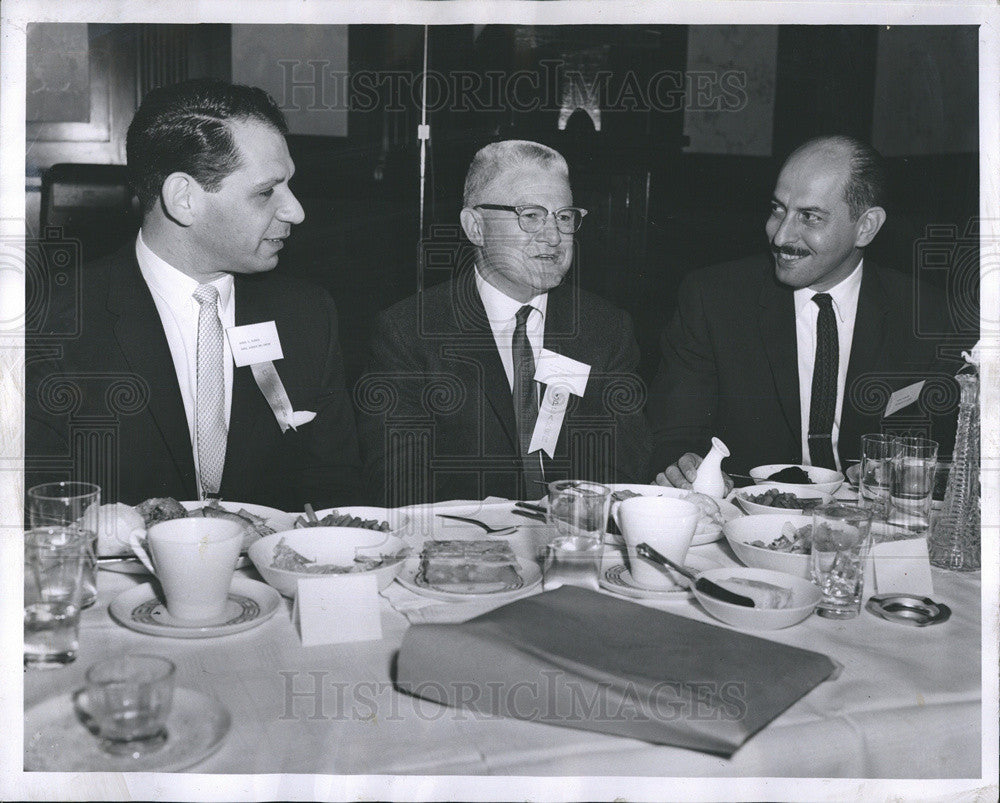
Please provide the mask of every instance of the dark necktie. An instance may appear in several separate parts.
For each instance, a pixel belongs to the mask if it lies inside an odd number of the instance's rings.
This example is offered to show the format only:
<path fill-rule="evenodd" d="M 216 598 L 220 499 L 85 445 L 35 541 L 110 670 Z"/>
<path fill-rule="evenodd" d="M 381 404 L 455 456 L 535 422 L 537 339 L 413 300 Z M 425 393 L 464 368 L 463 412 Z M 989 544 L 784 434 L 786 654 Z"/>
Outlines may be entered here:
<path fill-rule="evenodd" d="M 837 327 L 831 296 L 825 292 L 813 296 L 812 300 L 819 306 L 815 358 L 813 372 L 808 432 L 810 461 L 813 465 L 832 469 L 836 468 L 832 445 L 832 430 L 836 408 L 839 361 L 839 345 Z"/>
<path fill-rule="evenodd" d="M 532 349 L 527 336 L 527 320 L 533 309 L 529 304 L 519 309 L 515 317 L 516 324 L 512 339 L 513 377 L 513 401 L 525 487 L 526 498 L 536 498 L 544 490 L 539 483 L 543 480 L 538 453 L 529 454 L 528 450 L 537 417 L 538 410 L 534 379 L 535 367 Z"/>

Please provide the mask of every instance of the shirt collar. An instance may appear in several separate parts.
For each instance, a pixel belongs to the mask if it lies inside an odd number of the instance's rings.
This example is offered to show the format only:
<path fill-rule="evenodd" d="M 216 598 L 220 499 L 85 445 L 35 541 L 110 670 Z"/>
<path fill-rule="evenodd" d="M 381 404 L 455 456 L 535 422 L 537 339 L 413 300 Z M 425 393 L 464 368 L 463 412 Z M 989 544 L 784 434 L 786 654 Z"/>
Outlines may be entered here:
<path fill-rule="evenodd" d="M 825 291 L 831 296 L 834 309 L 841 324 L 846 321 L 847 310 L 855 306 L 859 295 L 863 271 L 863 258 L 851 274 L 846 277 L 833 287 Z M 800 315 L 812 301 L 813 296 L 818 292 L 809 288 L 801 288 L 794 291 L 794 301 L 796 316 Z"/>
<path fill-rule="evenodd" d="M 150 289 L 159 294 L 172 307 L 190 303 L 196 306 L 198 302 L 193 299 L 193 294 L 199 285 L 197 281 L 174 267 L 154 253 L 144 241 L 141 229 L 136 240 L 136 258 L 143 277 Z M 224 308 L 230 303 L 234 288 L 234 280 L 232 274 L 226 274 L 210 283 L 218 289 L 220 306 Z"/>
<path fill-rule="evenodd" d="M 493 328 L 512 324 L 516 314 L 525 303 L 530 305 L 540 312 L 544 320 L 547 304 L 547 293 L 537 295 L 527 302 L 521 302 L 510 297 L 488 282 L 481 274 L 477 265 L 475 271 L 475 280 L 488 320 Z"/>

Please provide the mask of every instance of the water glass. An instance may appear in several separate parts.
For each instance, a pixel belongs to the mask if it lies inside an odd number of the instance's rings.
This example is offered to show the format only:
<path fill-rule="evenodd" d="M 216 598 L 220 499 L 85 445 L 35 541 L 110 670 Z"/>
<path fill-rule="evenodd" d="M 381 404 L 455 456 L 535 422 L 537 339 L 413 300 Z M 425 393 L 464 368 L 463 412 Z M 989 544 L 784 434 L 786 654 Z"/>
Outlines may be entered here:
<path fill-rule="evenodd" d="M 598 483 L 570 480 L 560 480 L 549 483 L 547 520 L 550 532 L 547 560 L 544 567 L 544 589 L 552 589 L 564 584 L 577 585 L 596 589 L 611 496 L 610 489 Z"/>
<path fill-rule="evenodd" d="M 87 556 L 83 572 L 83 588 L 80 605 L 85 608 L 95 604 L 97 592 L 97 534 L 100 526 L 101 490 L 98 485 L 82 482 L 59 482 L 39 485 L 28 490 L 28 511 L 31 528 L 48 527 L 70 527 L 86 532 Z"/>
<path fill-rule="evenodd" d="M 891 461 L 894 436 L 883 434 L 868 434 L 861 437 L 861 460 L 859 476 L 859 504 L 863 507 L 871 509 L 875 520 L 885 521 L 889 518 L 890 505 Z"/>
<path fill-rule="evenodd" d="M 889 523 L 916 532 L 923 532 L 929 529 L 938 449 L 938 442 L 921 437 L 898 437 L 894 439 L 891 463 L 891 478 Z"/>
<path fill-rule="evenodd" d="M 170 660 L 159 656 L 135 654 L 98 662 L 88 668 L 86 674 L 86 712 L 96 726 L 100 739 L 100 747 L 110 754 L 137 758 L 161 748 L 167 740 L 166 721 L 172 706 L 175 666 Z"/>
<path fill-rule="evenodd" d="M 88 559 L 86 536 L 83 532 L 72 528 L 53 527 L 27 530 L 24 540 L 24 665 L 42 668 L 56 668 L 75 661 L 78 645 L 83 571 Z"/>
<path fill-rule="evenodd" d="M 832 504 L 814 508 L 812 515 L 812 545 L 810 559 L 811 580 L 821 589 L 823 596 L 817 609 L 819 615 L 827 618 L 848 619 L 858 615 L 864 587 L 865 566 L 872 543 L 871 534 L 872 510 L 851 505 Z"/>

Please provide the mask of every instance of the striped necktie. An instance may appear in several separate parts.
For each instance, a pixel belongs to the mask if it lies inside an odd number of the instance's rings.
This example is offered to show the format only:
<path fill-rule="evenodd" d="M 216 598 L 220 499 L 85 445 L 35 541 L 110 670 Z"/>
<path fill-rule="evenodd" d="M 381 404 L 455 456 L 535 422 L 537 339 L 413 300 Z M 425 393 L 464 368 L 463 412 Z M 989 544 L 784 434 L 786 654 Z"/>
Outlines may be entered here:
<path fill-rule="evenodd" d="M 217 304 L 219 296 L 218 288 L 210 284 L 203 284 L 198 286 L 193 296 L 200 306 L 198 325 L 197 358 L 196 441 L 201 487 L 204 495 L 217 494 L 220 488 L 225 458 L 227 434 L 224 405 L 225 401 L 223 331 Z"/>

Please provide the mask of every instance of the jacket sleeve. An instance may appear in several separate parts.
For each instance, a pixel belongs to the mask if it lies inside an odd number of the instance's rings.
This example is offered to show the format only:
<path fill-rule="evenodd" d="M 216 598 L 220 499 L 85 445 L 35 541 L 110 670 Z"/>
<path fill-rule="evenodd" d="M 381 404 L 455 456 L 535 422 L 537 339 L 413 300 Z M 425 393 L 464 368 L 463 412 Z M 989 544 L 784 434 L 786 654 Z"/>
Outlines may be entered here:
<path fill-rule="evenodd" d="M 653 445 L 649 471 L 652 477 L 674 462 L 686 452 L 703 450 L 712 435 L 718 392 L 717 366 L 712 339 L 704 306 L 703 290 L 697 281 L 688 276 L 680 285 L 675 313 L 660 339 L 660 363 L 650 389 L 647 405 L 647 414 L 652 432 Z"/>

